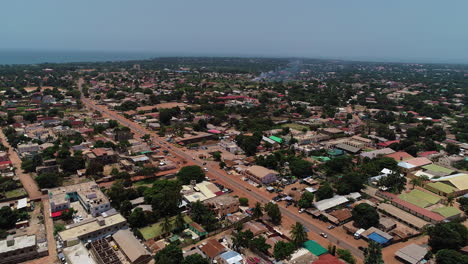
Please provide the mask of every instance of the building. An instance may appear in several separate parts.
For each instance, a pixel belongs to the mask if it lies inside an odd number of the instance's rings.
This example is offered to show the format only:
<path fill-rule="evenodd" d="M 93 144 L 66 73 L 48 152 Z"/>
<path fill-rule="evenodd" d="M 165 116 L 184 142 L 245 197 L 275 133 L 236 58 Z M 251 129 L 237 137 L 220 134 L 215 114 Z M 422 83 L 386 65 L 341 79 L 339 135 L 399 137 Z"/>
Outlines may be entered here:
<path fill-rule="evenodd" d="M 97 184 L 93 181 L 79 184 L 54 188 L 48 190 L 49 200 L 51 211 L 51 217 L 59 217 L 63 211 L 69 209 L 71 202 L 79 201 L 83 208 L 94 217 L 98 216 L 102 213 L 111 209 L 110 201 L 102 192 Z"/>
<path fill-rule="evenodd" d="M 205 199 L 204 204 L 212 210 L 214 211 L 215 215 L 219 218 L 221 218 L 229 214 L 236 213 L 239 209 L 239 199 L 236 198 L 229 195 L 221 195 L 206 200 Z"/>
<path fill-rule="evenodd" d="M 128 140 L 133 138 L 133 134 L 129 128 L 117 128 L 115 129 L 114 130 L 114 138 L 116 142 L 128 141 Z"/>
<path fill-rule="evenodd" d="M 318 210 L 322 211 L 326 211 L 335 207 L 346 203 L 350 201 L 346 198 L 346 197 L 338 195 L 335 195 L 334 197 L 327 199 L 321 200 L 317 202 L 314 203 L 314 205 Z"/>
<path fill-rule="evenodd" d="M 112 149 L 108 148 L 95 148 L 85 153 L 85 158 L 88 163 L 98 163 L 102 165 L 114 163 L 117 161 L 117 156 L 115 152 Z"/>
<path fill-rule="evenodd" d="M 77 244 L 81 241 L 96 240 L 113 234 L 119 230 L 125 227 L 127 223 L 125 218 L 117 213 L 109 216 L 89 219 L 84 220 L 78 223 L 67 226 L 65 230 L 58 233 L 59 238 L 63 242 L 65 247 L 73 246 Z"/>
<path fill-rule="evenodd" d="M 312 263 L 319 258 L 313 254 L 308 250 L 304 248 L 299 248 L 299 249 L 292 253 L 289 259 L 286 263 L 289 264 L 308 264 Z"/>
<path fill-rule="evenodd" d="M 218 260 L 217 263 L 224 264 L 236 264 L 243 263 L 244 259 L 241 254 L 237 253 L 239 252 L 233 251 L 231 251 L 233 250 L 222 253 L 217 260 Z"/>
<path fill-rule="evenodd" d="M 429 251 L 425 248 L 419 245 L 414 244 L 410 244 L 410 245 L 400 249 L 395 253 L 395 257 L 405 263 L 412 264 L 418 264 L 423 263 L 422 261 L 428 252 Z"/>
<path fill-rule="evenodd" d="M 115 233 L 112 237 L 115 242 L 120 249 L 125 255 L 129 261 L 133 264 L 140 264 L 149 262 L 151 259 L 151 255 L 149 251 L 143 246 L 133 234 L 130 230 L 126 229 L 127 230 L 120 230 Z"/>
<path fill-rule="evenodd" d="M 40 151 L 40 147 L 39 144 L 35 143 L 33 144 L 18 144 L 16 148 L 20 156 L 32 155 L 36 154 Z"/>
<path fill-rule="evenodd" d="M 241 149 L 240 148 L 236 143 L 232 141 L 223 140 L 219 142 L 220 147 L 221 147 L 229 152 L 234 154 L 240 152 Z"/>
<path fill-rule="evenodd" d="M 386 155 L 394 153 L 395 151 L 390 148 L 384 148 L 380 149 L 371 151 L 365 152 L 360 153 L 360 157 L 363 158 L 367 158 L 372 159 L 377 158 L 377 157 Z"/>
<path fill-rule="evenodd" d="M 216 257 L 222 253 L 227 251 L 227 249 L 220 243 L 215 239 L 211 239 L 206 242 L 205 242 L 201 245 L 200 249 L 209 260 L 213 261 Z"/>
<path fill-rule="evenodd" d="M 33 259 L 48 255 L 48 251 L 47 247 L 38 247 L 37 241 L 35 235 L 26 235 L 22 236 L 15 237 L 9 236 L 4 240 L 0 240 L 0 253 L 1 263 L 6 264 L 11 264 L 23 262 Z"/>
<path fill-rule="evenodd" d="M 275 171 L 269 169 L 262 166 L 255 165 L 250 167 L 245 170 L 245 175 L 251 180 L 259 184 L 269 184 L 277 180 L 277 175 L 279 174 Z"/>

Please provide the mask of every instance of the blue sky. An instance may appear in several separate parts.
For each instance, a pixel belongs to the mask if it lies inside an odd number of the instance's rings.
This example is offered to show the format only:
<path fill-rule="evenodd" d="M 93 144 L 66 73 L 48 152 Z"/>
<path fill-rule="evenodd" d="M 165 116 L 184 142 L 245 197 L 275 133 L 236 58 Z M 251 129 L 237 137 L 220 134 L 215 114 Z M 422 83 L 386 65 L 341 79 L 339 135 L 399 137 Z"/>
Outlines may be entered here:
<path fill-rule="evenodd" d="M 3 1 L 0 10 L 0 49 L 113 51 L 133 51 L 177 55 L 222 55 L 297 56 L 331 58 L 437 61 L 468 62 L 468 0 L 441 1 L 437 0 L 294 0 L 290 1 L 270 0 L 184 0 L 159 1 L 155 0 L 89 0 L 71 1 L 55 0 L 35 1 Z"/>

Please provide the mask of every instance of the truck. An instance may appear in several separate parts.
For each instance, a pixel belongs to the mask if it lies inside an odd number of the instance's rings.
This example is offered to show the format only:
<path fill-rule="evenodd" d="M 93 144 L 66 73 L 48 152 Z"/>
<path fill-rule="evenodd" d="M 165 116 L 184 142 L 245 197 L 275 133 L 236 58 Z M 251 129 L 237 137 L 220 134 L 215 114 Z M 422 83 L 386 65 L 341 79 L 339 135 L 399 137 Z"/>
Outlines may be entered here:
<path fill-rule="evenodd" d="M 354 233 L 354 239 L 360 239 L 363 232 L 365 232 L 365 229 L 362 229 L 362 228 L 358 230 Z"/>

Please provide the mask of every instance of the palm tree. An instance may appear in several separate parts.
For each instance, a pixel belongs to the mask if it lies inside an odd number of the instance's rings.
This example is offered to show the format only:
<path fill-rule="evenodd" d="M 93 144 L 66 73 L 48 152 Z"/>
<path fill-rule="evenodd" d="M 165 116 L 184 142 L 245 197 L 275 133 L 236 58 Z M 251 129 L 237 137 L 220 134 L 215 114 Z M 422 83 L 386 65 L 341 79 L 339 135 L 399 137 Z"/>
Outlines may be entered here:
<path fill-rule="evenodd" d="M 295 245 L 298 248 L 302 246 L 302 244 L 308 240 L 308 236 L 304 226 L 299 222 L 296 222 L 291 228 L 291 234 L 293 242 Z"/>
<path fill-rule="evenodd" d="M 452 206 L 453 206 L 454 200 L 454 196 L 450 194 L 450 195 L 447 196 L 447 205 Z"/>
<path fill-rule="evenodd" d="M 166 216 L 163 221 L 162 224 L 161 229 L 163 234 L 164 234 L 168 233 L 172 231 L 172 224 L 170 218 Z"/>
<path fill-rule="evenodd" d="M 177 230 L 181 231 L 184 228 L 185 222 L 183 215 L 180 213 L 179 213 L 176 218 L 175 221 L 175 225 Z"/>
<path fill-rule="evenodd" d="M 422 179 L 418 177 L 414 178 L 413 177 L 410 181 L 410 182 L 412 185 L 412 190 L 413 188 L 414 190 L 415 186 L 420 186 L 422 183 Z"/>
<path fill-rule="evenodd" d="M 260 203 L 258 201 L 255 205 L 255 207 L 253 209 L 253 218 L 256 219 L 261 218 L 263 215 L 263 209 Z"/>

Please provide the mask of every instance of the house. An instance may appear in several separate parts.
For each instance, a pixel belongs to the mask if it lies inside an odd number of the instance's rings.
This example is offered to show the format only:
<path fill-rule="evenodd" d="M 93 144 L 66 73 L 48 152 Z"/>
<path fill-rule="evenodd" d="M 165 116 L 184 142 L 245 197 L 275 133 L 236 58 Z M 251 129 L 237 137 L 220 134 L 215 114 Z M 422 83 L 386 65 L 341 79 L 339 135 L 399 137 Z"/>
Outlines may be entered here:
<path fill-rule="evenodd" d="M 207 235 L 208 233 L 202 226 L 195 222 L 191 222 L 188 224 L 186 224 L 188 229 L 189 229 L 200 237 L 203 237 Z"/>
<path fill-rule="evenodd" d="M 312 263 L 319 258 L 313 254 L 308 250 L 304 248 L 299 248 L 299 249 L 292 253 L 289 259 L 289 260 L 286 261 L 287 264 L 308 264 Z"/>
<path fill-rule="evenodd" d="M 279 174 L 275 171 L 269 169 L 262 166 L 255 165 L 248 168 L 244 171 L 246 176 L 251 180 L 259 184 L 269 184 L 277 180 L 277 175 Z"/>
<path fill-rule="evenodd" d="M 345 223 L 350 221 L 352 218 L 352 214 L 350 210 L 346 209 L 341 209 L 332 212 L 328 214 L 332 216 L 337 220 L 337 223 L 335 224 L 341 225 Z"/>
<path fill-rule="evenodd" d="M 115 233 L 112 237 L 116 244 L 124 254 L 127 258 L 130 263 L 135 264 L 141 264 L 146 263 L 150 261 L 152 257 L 150 253 L 138 240 L 133 234 L 130 230 L 126 229 L 127 230 L 120 230 Z"/>
<path fill-rule="evenodd" d="M 254 236 L 255 236 L 266 233 L 268 232 L 268 228 L 263 224 L 259 222 L 254 221 L 250 221 L 245 223 L 244 222 L 243 229 L 241 230 L 245 231 L 248 230 L 252 232 Z"/>
<path fill-rule="evenodd" d="M 209 208 L 214 211 L 215 215 L 219 218 L 221 218 L 229 214 L 236 213 L 239 209 L 239 199 L 236 198 L 229 195 L 221 195 L 205 200 L 203 203 Z"/>
<path fill-rule="evenodd" d="M 403 161 L 414 158 L 414 157 L 409 154 L 408 153 L 403 151 L 398 151 L 400 152 L 396 152 L 389 154 L 385 155 L 385 157 L 389 157 L 394 159 L 398 162 Z"/>
<path fill-rule="evenodd" d="M 400 249 L 396 252 L 395 253 L 395 257 L 405 263 L 412 264 L 419 264 L 424 262 L 422 262 L 428 251 L 428 249 L 419 245 L 413 243 L 405 247 Z"/>
<path fill-rule="evenodd" d="M 69 209 L 71 202 L 79 201 L 85 210 L 93 216 L 95 217 L 106 211 L 110 210 L 111 208 L 110 202 L 106 195 L 102 192 L 97 184 L 93 181 L 50 189 L 48 191 L 49 200 L 51 211 L 50 213 L 52 217 L 59 217 L 63 211 Z"/>
<path fill-rule="evenodd" d="M 40 147 L 39 144 L 35 143 L 31 144 L 18 144 L 16 148 L 19 154 L 19 155 L 24 156 L 27 154 L 33 155 L 38 153 L 40 151 Z"/>
<path fill-rule="evenodd" d="M 372 159 L 377 158 L 377 157 L 386 155 L 394 153 L 395 151 L 390 148 L 383 148 L 377 150 L 365 152 L 360 153 L 360 157 L 362 158 L 366 158 Z"/>
<path fill-rule="evenodd" d="M 220 147 L 221 147 L 229 152 L 234 154 L 240 151 L 241 150 L 239 146 L 234 142 L 232 141 L 223 140 L 219 142 Z"/>
<path fill-rule="evenodd" d="M 244 262 L 244 257 L 243 259 L 242 255 L 235 251 L 231 251 L 233 250 L 222 253 L 217 259 L 217 263 L 224 264 L 239 264 Z"/>
<path fill-rule="evenodd" d="M 112 149 L 108 148 L 95 148 L 85 153 L 85 158 L 88 163 L 98 163 L 103 165 L 108 164 L 115 163 L 117 160 L 117 155 Z"/>
<path fill-rule="evenodd" d="M 5 239 L 0 241 L 0 253 L 1 263 L 10 264 L 24 262 L 33 259 L 48 255 L 48 251 L 47 247 L 43 247 L 38 245 L 35 235 L 26 235 L 14 237 L 10 235 Z"/>
<path fill-rule="evenodd" d="M 203 243 L 200 247 L 200 249 L 209 260 L 212 261 L 219 255 L 222 253 L 227 251 L 227 248 L 226 248 L 220 243 L 215 239 L 211 239 Z"/>
<path fill-rule="evenodd" d="M 314 202 L 314 206 L 319 210 L 322 211 L 326 211 L 335 207 L 346 203 L 350 201 L 344 196 L 336 195 L 334 197 L 327 199 L 321 200 L 317 202 Z"/>

